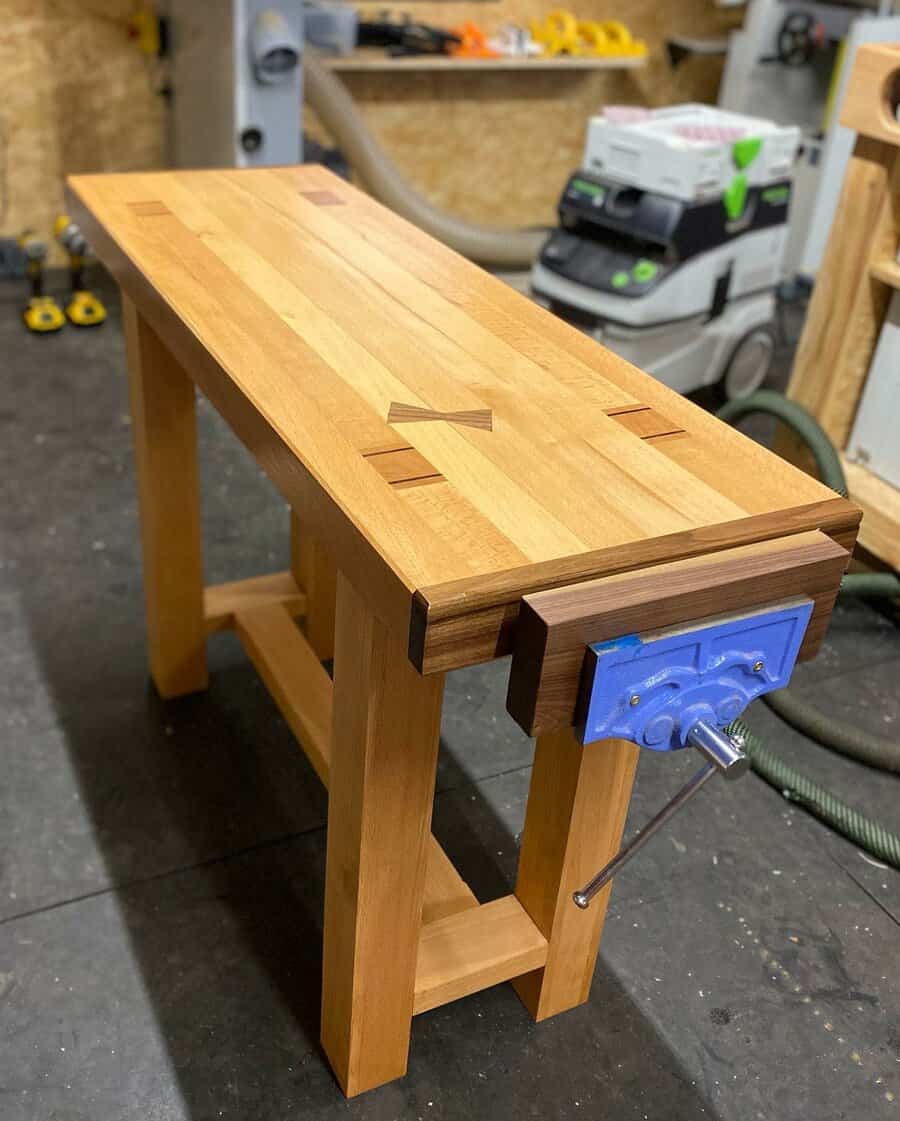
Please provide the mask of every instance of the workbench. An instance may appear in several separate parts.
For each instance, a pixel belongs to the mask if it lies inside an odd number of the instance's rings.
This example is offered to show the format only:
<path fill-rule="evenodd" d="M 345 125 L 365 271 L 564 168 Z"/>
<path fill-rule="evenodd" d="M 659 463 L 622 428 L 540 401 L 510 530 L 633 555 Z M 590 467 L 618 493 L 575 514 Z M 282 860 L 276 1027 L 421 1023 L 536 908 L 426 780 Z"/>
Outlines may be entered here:
<path fill-rule="evenodd" d="M 160 695 L 171 698 L 206 688 L 205 640 L 211 631 L 234 628 L 329 792 L 321 1036 L 343 1091 L 352 1095 L 405 1073 L 412 1015 L 511 979 L 529 1012 L 539 1020 L 580 1004 L 589 993 L 609 889 L 585 912 L 572 905 L 572 891 L 617 851 L 640 749 L 622 738 L 583 744 L 578 730 L 586 647 L 600 639 L 804 596 L 813 605 L 800 656 L 815 654 L 855 537 L 859 513 L 849 502 L 672 392 L 319 167 L 73 177 L 69 183 L 73 214 L 122 289 L 141 518 L 150 670 Z M 444 673 L 512 653 L 508 711 L 538 741 L 515 892 L 488 902 L 477 900 L 430 833 Z M 292 571 L 204 588 L 199 509 L 195 386 L 226 419 L 292 507 Z M 333 684 L 321 662 L 333 657 Z"/>

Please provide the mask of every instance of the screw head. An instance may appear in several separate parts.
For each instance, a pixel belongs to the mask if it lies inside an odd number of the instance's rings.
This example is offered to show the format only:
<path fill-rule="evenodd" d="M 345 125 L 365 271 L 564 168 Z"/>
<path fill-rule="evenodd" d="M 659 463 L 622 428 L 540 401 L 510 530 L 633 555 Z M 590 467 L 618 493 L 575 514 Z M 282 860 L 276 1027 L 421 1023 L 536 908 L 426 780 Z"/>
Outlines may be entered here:
<path fill-rule="evenodd" d="M 633 694 L 630 698 L 629 704 L 633 707 L 637 706 L 640 702 L 640 696 L 637 694 Z"/>
<path fill-rule="evenodd" d="M 753 671 L 758 673 L 762 671 L 764 667 L 764 662 L 761 660 L 756 661 L 753 666 Z"/>

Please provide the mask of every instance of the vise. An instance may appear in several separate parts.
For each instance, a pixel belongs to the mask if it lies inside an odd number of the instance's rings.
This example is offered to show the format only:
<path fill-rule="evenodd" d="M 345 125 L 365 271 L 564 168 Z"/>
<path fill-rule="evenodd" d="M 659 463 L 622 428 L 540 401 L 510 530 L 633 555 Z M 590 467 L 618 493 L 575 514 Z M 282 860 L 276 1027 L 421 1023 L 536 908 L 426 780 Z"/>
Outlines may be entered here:
<path fill-rule="evenodd" d="M 758 695 L 787 686 L 813 609 L 812 599 L 796 598 L 767 609 L 737 613 L 639 635 L 633 634 L 589 646 L 586 667 L 588 688 L 586 716 L 581 738 L 584 744 L 607 738 L 627 739 L 649 750 L 665 752 L 694 746 L 707 761 L 637 835 L 583 887 L 572 894 L 577 907 L 586 908 L 597 893 L 712 776 L 721 772 L 726 779 L 739 778 L 749 767 L 749 759 L 741 749 L 743 744 L 725 730 Z"/>
<path fill-rule="evenodd" d="M 584 584 L 558 588 L 524 597 L 518 623 L 506 708 L 529 734 L 542 735 L 571 725 L 582 745 L 622 739 L 654 752 L 675 752 L 691 746 L 704 756 L 704 765 L 615 857 L 572 895 L 577 906 L 585 908 L 611 878 L 717 772 L 732 780 L 750 768 L 741 740 L 727 730 L 756 697 L 788 685 L 796 661 L 815 654 L 847 554 L 820 534 L 809 534 L 639 572 L 627 572 Z M 778 563 L 778 580 L 771 574 Z"/>

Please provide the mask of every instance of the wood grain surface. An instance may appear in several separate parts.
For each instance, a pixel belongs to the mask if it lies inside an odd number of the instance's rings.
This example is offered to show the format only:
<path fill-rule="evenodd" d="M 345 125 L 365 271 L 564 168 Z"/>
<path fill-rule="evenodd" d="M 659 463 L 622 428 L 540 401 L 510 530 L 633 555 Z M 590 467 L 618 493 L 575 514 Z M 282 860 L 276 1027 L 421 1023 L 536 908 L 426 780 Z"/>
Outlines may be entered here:
<path fill-rule="evenodd" d="M 74 177 L 70 182 L 73 206 L 96 250 L 171 352 L 245 441 L 308 526 L 387 621 L 407 628 L 414 593 L 423 591 L 425 629 L 433 606 L 454 598 L 462 584 L 475 591 L 456 614 L 467 614 L 478 600 L 504 614 L 525 592 L 557 584 L 563 571 L 586 580 L 645 557 L 658 564 L 704 549 L 704 540 L 718 547 L 816 525 L 797 513 L 827 507 L 834 523 L 852 527 L 857 512 L 832 492 L 543 310 L 320 167 Z M 365 458 L 373 449 L 410 446 L 443 478 L 429 486 L 396 486 Z M 448 414 L 491 414 L 491 430 L 436 419 L 388 424 L 394 402 Z M 319 206 L 309 195 L 328 191 L 344 205 Z M 653 412 L 627 422 L 627 409 Z M 675 437 L 643 438 L 661 431 L 684 433 Z M 481 591 L 500 588 L 488 604 Z"/>
<path fill-rule="evenodd" d="M 701 619 L 726 612 L 761 606 L 801 593 L 815 600 L 803 646 L 814 653 L 821 640 L 850 554 L 818 531 L 658 566 L 650 573 L 641 570 L 526 596 L 520 613 L 507 700 L 508 710 L 528 734 L 538 735 L 574 724 L 586 645 L 624 635 Z"/>
<path fill-rule="evenodd" d="M 184 368 L 176 361 L 128 298 L 123 300 L 123 322 L 128 360 L 129 390 L 143 553 L 143 578 L 150 673 L 162 698 L 170 698 L 205 689 L 208 683 L 205 643 L 206 639 L 195 396 L 195 388 Z"/>
<path fill-rule="evenodd" d="M 900 99 L 900 43 L 862 45 L 856 54 L 840 113 L 840 123 L 862 135 L 883 141 L 894 146 L 900 145 L 900 123 L 896 117 L 897 104 Z"/>
<path fill-rule="evenodd" d="M 571 895 L 612 858 L 620 846 L 640 749 L 629 741 L 611 739 L 583 746 L 569 727 L 538 739 L 522 839 L 515 895 L 549 943 L 545 966 L 517 978 L 513 985 L 534 1018 L 539 1021 L 584 1002 L 588 997 L 612 884 L 608 883 L 586 911 L 578 909 Z"/>

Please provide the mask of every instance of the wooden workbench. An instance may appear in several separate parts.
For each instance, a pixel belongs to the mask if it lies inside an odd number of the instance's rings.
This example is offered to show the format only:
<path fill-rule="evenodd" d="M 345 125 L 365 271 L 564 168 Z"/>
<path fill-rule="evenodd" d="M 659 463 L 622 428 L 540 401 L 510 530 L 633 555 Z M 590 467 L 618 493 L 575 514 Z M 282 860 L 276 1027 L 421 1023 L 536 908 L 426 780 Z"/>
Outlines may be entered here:
<path fill-rule="evenodd" d="M 69 182 L 73 210 L 92 244 L 122 286 L 141 507 L 151 673 L 164 697 L 206 687 L 205 637 L 211 630 L 234 627 L 330 792 L 325 912 L 322 1040 L 344 1091 L 354 1094 L 405 1072 L 411 1015 L 509 978 L 539 1020 L 587 999 L 607 897 L 584 913 L 573 906 L 570 892 L 608 859 L 620 842 L 638 749 L 623 740 L 581 746 L 574 729 L 584 643 L 619 626 L 664 625 L 804 592 L 817 603 L 803 651 L 812 654 L 822 635 L 860 516 L 853 505 L 687 402 L 318 167 L 77 177 Z M 515 894 L 480 905 L 429 833 L 444 671 L 515 652 L 508 707 L 525 729 L 539 734 Z M 195 384 L 222 413 L 294 510 L 292 572 L 203 589 L 195 421 Z M 319 662 L 334 653 L 334 686 Z M 291 617 L 306 615 L 304 635 Z"/>

